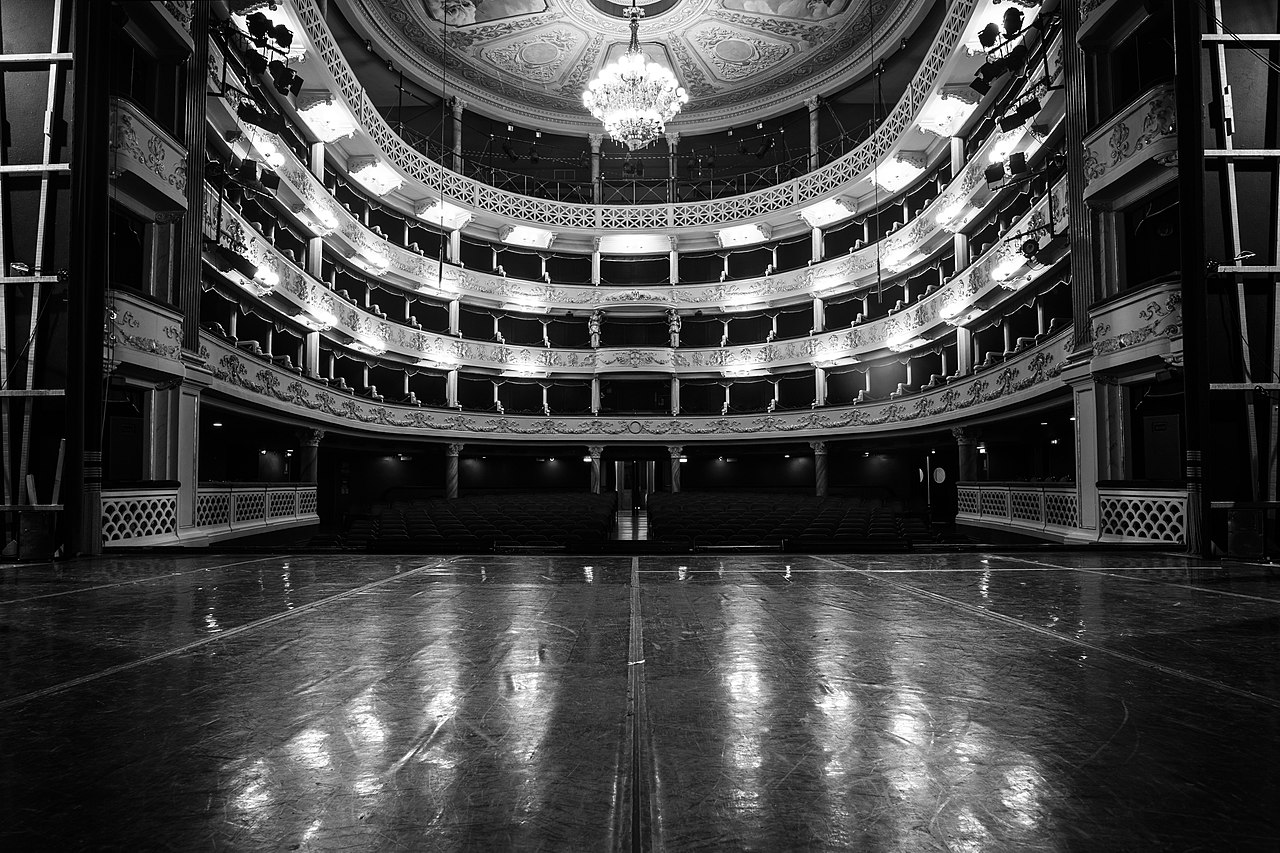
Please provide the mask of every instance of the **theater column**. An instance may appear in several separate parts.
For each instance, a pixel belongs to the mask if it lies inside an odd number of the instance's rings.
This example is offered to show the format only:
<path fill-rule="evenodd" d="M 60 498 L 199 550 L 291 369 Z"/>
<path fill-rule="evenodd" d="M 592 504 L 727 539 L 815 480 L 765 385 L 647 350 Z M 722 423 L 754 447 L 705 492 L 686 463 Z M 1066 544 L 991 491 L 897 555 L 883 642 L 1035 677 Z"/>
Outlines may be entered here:
<path fill-rule="evenodd" d="M 667 449 L 669 453 L 670 461 L 670 491 L 673 493 L 678 493 L 681 487 L 680 474 L 681 459 L 683 452 L 683 446 L 669 445 Z"/>
<path fill-rule="evenodd" d="M 811 441 L 810 445 L 814 452 L 815 492 L 816 497 L 826 497 L 828 488 L 828 473 L 827 448 L 824 441 Z"/>
<path fill-rule="evenodd" d="M 820 99 L 816 96 L 811 96 L 805 100 L 805 104 L 808 109 L 809 129 L 809 152 L 808 171 L 815 171 L 819 165 L 819 111 Z"/>
<path fill-rule="evenodd" d="M 465 445 L 461 443 L 449 443 L 445 448 L 446 461 L 445 495 L 447 499 L 453 500 L 458 498 L 459 490 L 459 455 Z"/>
<path fill-rule="evenodd" d="M 461 99 L 454 97 L 450 102 L 453 124 L 453 135 L 452 166 L 453 170 L 459 173 L 463 173 L 462 150 L 462 132 L 463 128 L 462 121 L 463 112 L 467 104 Z"/>
<path fill-rule="evenodd" d="M 972 429 L 961 427 L 952 427 L 951 432 L 957 444 L 958 460 L 958 481 L 963 482 L 973 482 L 977 480 L 976 435 Z"/>
<path fill-rule="evenodd" d="M 601 494 L 602 490 L 601 465 L 601 459 L 604 448 L 602 445 L 591 445 L 587 447 L 590 457 L 590 490 L 592 494 Z"/>
<path fill-rule="evenodd" d="M 591 154 L 591 178 L 593 197 L 594 204 L 602 204 L 602 188 L 600 180 L 601 172 L 601 146 L 604 136 L 600 133 L 590 133 L 589 138 Z"/>
<path fill-rule="evenodd" d="M 318 483 L 318 452 L 320 443 L 325 434 L 323 430 L 311 429 L 298 430 L 300 446 L 300 457 L 299 482 L 313 484 Z"/>

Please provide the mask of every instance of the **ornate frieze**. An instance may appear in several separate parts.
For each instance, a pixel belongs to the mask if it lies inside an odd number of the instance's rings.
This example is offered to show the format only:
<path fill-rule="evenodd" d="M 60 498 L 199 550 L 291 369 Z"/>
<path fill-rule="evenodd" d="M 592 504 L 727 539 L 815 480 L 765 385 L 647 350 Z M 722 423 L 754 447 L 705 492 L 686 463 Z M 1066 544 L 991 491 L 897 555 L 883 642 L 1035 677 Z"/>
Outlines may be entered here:
<path fill-rule="evenodd" d="M 108 359 L 117 363 L 133 363 L 170 372 L 179 372 L 181 368 L 182 317 L 172 308 L 161 306 L 138 295 L 122 291 L 110 291 L 104 330 L 104 344 Z"/>
<path fill-rule="evenodd" d="M 542 438 L 590 441 L 688 442 L 711 439 L 828 436 L 858 432 L 885 432 L 924 426 L 930 427 L 1066 390 L 1058 377 L 1071 353 L 1070 329 L 1010 359 L 996 372 L 978 373 L 929 392 L 895 400 L 851 406 L 765 414 L 716 417 L 618 417 L 516 416 L 462 413 L 389 404 L 340 393 L 240 351 L 214 336 L 202 334 L 202 354 L 214 377 L 213 392 L 236 396 L 240 401 L 276 410 L 288 407 L 293 413 L 345 428 L 445 438 L 482 437 L 487 440 Z"/>
<path fill-rule="evenodd" d="M 1156 86 L 1085 139 L 1085 153 L 1084 168 L 1085 184 L 1084 198 L 1092 205 L 1106 209 L 1118 197 L 1133 188 L 1129 185 L 1139 177 L 1138 172 L 1145 164 L 1156 164 L 1163 168 L 1176 164 L 1176 149 L 1177 145 L 1175 93 L 1173 83 L 1169 82 Z"/>
<path fill-rule="evenodd" d="M 111 141 L 111 176 L 117 191 L 130 194 L 156 215 L 186 210 L 187 151 L 137 106 L 124 98 L 112 98 L 110 102 Z"/>
<path fill-rule="evenodd" d="M 653 227 L 694 228 L 721 227 L 739 222 L 757 221 L 771 213 L 784 212 L 812 202 L 866 177 L 913 126 L 914 119 L 936 84 L 940 72 L 959 43 L 975 4 L 974 0 L 958 0 L 950 5 L 947 17 L 904 97 L 870 138 L 841 159 L 777 187 L 726 199 L 665 205 L 636 205 L 611 207 L 564 203 L 515 195 L 444 169 L 405 143 L 385 121 L 346 62 L 317 7 L 307 2 L 299 5 L 298 14 L 306 33 L 351 111 L 390 164 L 423 187 L 442 188 L 446 198 L 492 215 L 501 221 L 522 223 L 553 229 L 574 229 L 590 232 L 604 227 L 650 231 Z M 713 87 L 708 77 L 698 77 L 696 65 L 691 64 L 682 82 L 695 95 L 701 86 Z M 479 27 L 468 27 L 454 35 L 460 48 L 483 36 Z M 823 49 L 848 51 L 852 46 L 842 38 L 823 45 Z M 684 41 L 671 40 L 672 50 L 680 61 L 680 50 L 689 51 Z M 787 80 L 787 86 L 800 82 L 802 77 Z"/>
<path fill-rule="evenodd" d="M 1090 310 L 1090 320 L 1093 332 L 1094 371 L 1113 371 L 1130 367 L 1136 362 L 1164 365 L 1166 358 L 1180 353 L 1182 328 L 1181 282 L 1174 279 L 1122 294 Z"/>

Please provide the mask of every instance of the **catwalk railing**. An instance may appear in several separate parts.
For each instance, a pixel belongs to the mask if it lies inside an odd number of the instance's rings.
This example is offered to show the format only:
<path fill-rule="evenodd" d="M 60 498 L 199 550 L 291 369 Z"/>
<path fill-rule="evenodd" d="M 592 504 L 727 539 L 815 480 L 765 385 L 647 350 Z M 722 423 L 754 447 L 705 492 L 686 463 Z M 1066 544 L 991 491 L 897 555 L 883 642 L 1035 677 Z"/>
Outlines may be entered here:
<path fill-rule="evenodd" d="M 180 490 L 178 486 L 103 489 L 102 532 L 105 547 L 180 544 L 199 544 L 218 539 L 317 522 L 317 493 L 315 484 L 226 484 L 200 486 L 195 493 L 194 524 L 190 527 L 179 526 Z"/>
<path fill-rule="evenodd" d="M 1061 541 L 1098 541 L 1110 543 L 1155 543 L 1184 544 L 1186 523 L 1186 491 L 1181 489 L 1129 487 L 1098 487 L 1098 526 L 1095 530 L 1079 527 L 1079 490 L 1074 483 L 999 482 L 971 482 L 957 484 L 957 522 L 1024 533 Z"/>

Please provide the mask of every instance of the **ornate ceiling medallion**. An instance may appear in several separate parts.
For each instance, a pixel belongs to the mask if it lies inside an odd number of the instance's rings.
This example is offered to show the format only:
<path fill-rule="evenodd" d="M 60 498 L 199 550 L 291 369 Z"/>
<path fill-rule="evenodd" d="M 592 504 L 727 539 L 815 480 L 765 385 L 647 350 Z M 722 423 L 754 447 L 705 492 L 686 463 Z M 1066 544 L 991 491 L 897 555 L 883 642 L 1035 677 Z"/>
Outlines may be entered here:
<path fill-rule="evenodd" d="M 649 60 L 641 50 L 638 39 L 639 20 L 646 14 L 633 0 L 632 6 L 626 9 L 630 30 L 630 43 L 626 54 L 602 69 L 583 93 L 583 103 L 594 117 L 601 121 L 611 138 L 633 150 L 643 148 L 663 133 L 666 123 L 676 115 L 689 98 L 670 69 Z"/>

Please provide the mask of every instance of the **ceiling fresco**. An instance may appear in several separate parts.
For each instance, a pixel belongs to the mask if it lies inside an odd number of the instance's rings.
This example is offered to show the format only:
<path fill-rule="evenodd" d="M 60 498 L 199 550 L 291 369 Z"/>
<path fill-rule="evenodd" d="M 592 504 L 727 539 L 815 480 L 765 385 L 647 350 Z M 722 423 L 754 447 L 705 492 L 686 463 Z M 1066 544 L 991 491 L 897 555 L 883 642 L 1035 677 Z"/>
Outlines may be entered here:
<path fill-rule="evenodd" d="M 674 130 L 702 131 L 793 108 L 807 96 L 828 93 L 864 72 L 909 33 L 933 4 L 930 0 L 636 0 L 646 12 L 639 31 L 643 49 L 651 58 L 671 68 L 692 99 L 673 124 Z M 399 61 L 418 71 L 426 86 L 438 89 L 441 65 L 445 65 L 449 89 L 472 108 L 550 129 L 577 133 L 595 129 L 596 124 L 582 105 L 581 92 L 600 67 L 627 50 L 628 24 L 622 13 L 626 5 L 612 0 L 337 0 L 353 24 Z M 877 35 L 874 51 L 870 36 L 873 26 Z"/>

